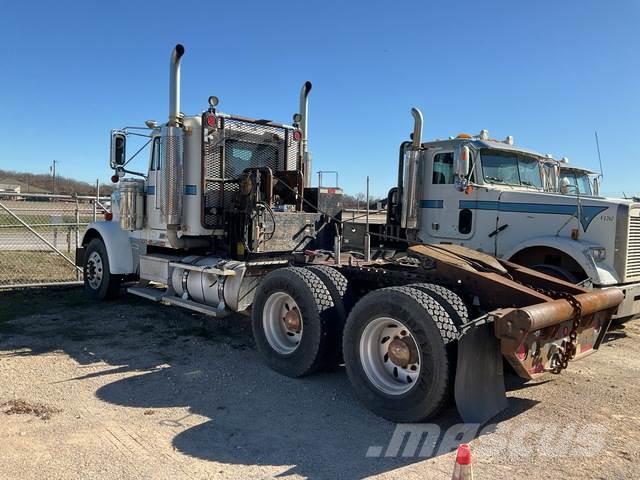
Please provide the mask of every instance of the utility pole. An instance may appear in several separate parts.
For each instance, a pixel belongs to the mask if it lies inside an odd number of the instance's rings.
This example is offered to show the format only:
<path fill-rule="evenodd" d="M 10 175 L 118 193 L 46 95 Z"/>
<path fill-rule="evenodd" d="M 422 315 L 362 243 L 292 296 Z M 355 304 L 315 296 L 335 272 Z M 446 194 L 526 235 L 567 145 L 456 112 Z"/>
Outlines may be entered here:
<path fill-rule="evenodd" d="M 56 192 L 56 165 L 58 162 L 57 160 L 53 160 L 50 169 L 52 173 L 52 187 L 53 193 L 55 196 Z"/>

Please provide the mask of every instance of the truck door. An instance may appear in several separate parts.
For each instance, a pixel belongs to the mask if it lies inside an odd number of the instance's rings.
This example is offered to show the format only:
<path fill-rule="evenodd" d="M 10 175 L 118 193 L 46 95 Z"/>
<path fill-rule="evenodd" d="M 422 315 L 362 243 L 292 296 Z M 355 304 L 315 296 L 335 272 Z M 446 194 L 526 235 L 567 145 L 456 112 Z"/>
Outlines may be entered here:
<path fill-rule="evenodd" d="M 153 139 L 146 193 L 146 205 L 147 211 L 148 227 L 152 229 L 164 229 L 165 227 L 161 219 L 160 202 L 160 194 L 162 169 L 160 152 L 161 146 L 161 137 L 157 136 Z"/>
<path fill-rule="evenodd" d="M 473 237 L 475 228 L 475 216 L 473 210 L 468 208 L 460 208 L 460 202 L 468 199 L 468 195 L 458 189 L 455 184 L 454 165 L 454 150 L 431 149 L 426 152 L 426 159 L 423 165 L 424 177 L 423 197 L 420 203 L 422 215 L 421 231 L 431 237 L 438 242 L 446 242 L 464 244 L 464 240 Z"/>
<path fill-rule="evenodd" d="M 454 149 L 445 149 L 429 150 L 424 165 L 424 177 L 423 200 L 421 201 L 422 213 L 421 233 L 424 240 L 439 243 L 455 243 L 490 254 L 495 254 L 496 240 L 495 235 L 500 191 L 475 187 L 466 192 L 461 190 L 455 185 L 454 164 Z M 477 175 L 481 175 L 479 163 L 474 161 L 478 153 L 472 152 L 471 163 L 474 167 L 470 179 L 473 184 Z"/>

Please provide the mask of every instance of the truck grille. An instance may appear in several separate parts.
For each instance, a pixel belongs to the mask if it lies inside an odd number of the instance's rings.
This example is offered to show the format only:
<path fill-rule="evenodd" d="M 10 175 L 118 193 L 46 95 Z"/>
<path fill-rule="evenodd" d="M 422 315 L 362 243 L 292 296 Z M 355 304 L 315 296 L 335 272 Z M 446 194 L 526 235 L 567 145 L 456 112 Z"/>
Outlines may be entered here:
<path fill-rule="evenodd" d="M 230 208 L 234 197 L 239 187 L 237 181 L 244 169 L 252 167 L 269 167 L 273 171 L 295 170 L 300 153 L 300 142 L 293 138 L 293 129 L 249 120 L 233 118 L 219 118 L 218 128 L 207 138 L 203 138 L 203 188 L 204 200 L 203 225 L 207 228 L 221 227 L 223 223 L 223 212 Z"/>
<path fill-rule="evenodd" d="M 640 217 L 636 216 L 630 216 L 629 223 L 629 232 L 627 254 L 626 273 L 625 277 L 628 279 L 632 277 L 640 276 Z"/>

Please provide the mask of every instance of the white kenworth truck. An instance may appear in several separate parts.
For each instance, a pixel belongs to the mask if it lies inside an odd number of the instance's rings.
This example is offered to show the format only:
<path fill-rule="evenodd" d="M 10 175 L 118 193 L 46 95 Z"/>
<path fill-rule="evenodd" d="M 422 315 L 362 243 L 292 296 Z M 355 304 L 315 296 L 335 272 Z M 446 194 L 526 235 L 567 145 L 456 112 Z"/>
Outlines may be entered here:
<path fill-rule="evenodd" d="M 111 162 L 119 188 L 113 196 L 113 217 L 89 225 L 76 256 L 84 271 L 85 290 L 96 299 L 114 298 L 124 287 L 130 293 L 161 303 L 187 308 L 216 317 L 238 312 L 250 314 L 257 348 L 269 367 L 285 375 L 297 377 L 344 363 L 355 392 L 371 410 L 393 421 L 419 421 L 434 415 L 454 391 L 457 407 L 465 421 L 485 421 L 506 406 L 501 356 L 507 359 L 518 374 L 527 379 L 566 368 L 571 360 L 586 356 L 598 348 L 623 294 L 616 289 L 592 292 L 562 280 L 456 245 L 428 245 L 415 242 L 423 225 L 441 224 L 443 231 L 451 222 L 442 216 L 417 215 L 417 169 L 426 149 L 417 141 L 405 147 L 408 171 L 400 197 L 411 200 L 395 207 L 403 226 L 388 225 L 396 234 L 377 240 L 374 252 L 356 253 L 340 252 L 343 225 L 335 208 L 340 203 L 322 196 L 337 194 L 331 189 L 310 188 L 311 164 L 307 141 L 307 96 L 312 86 L 306 82 L 300 95 L 300 110 L 291 126 L 221 113 L 213 96 L 205 112 L 191 116 L 180 113 L 180 65 L 185 49 L 178 44 L 171 55 L 169 119 L 164 125 L 148 120 L 146 133 L 128 128 L 111 132 Z M 151 145 L 147 173 L 136 175 L 127 168 L 126 139 L 133 134 L 146 135 Z"/>
<path fill-rule="evenodd" d="M 627 200 L 597 197 L 598 180 L 592 188 L 586 169 L 570 168 L 566 162 L 552 160 L 548 156 L 514 145 L 513 136 L 501 141 L 490 139 L 487 130 L 476 136 L 461 134 L 454 138 L 421 143 L 417 154 L 408 141 L 402 144 L 400 154 L 401 168 L 410 169 L 411 173 L 399 172 L 398 187 L 390 192 L 388 214 L 393 226 L 414 228 L 416 242 L 462 245 L 590 288 L 619 287 L 626 297 L 613 318 L 628 319 L 640 313 L 640 204 Z M 401 204 L 414 206 L 404 218 L 400 218 L 399 209 Z M 415 123 L 421 123 L 421 113 L 414 108 Z M 398 189 L 406 192 L 402 203 L 397 198 Z"/>

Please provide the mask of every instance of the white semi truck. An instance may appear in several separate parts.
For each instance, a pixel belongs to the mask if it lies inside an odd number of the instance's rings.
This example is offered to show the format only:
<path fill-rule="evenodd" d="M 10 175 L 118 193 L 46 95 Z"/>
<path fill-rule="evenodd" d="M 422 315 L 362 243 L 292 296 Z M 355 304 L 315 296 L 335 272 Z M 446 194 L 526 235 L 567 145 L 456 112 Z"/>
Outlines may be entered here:
<path fill-rule="evenodd" d="M 402 143 L 400 155 L 401 163 L 419 173 L 410 177 L 407 185 L 405 172 L 400 172 L 397 188 L 391 191 L 389 202 L 389 216 L 401 227 L 418 225 L 415 239 L 427 243 L 461 245 L 544 272 L 567 281 L 599 289 L 617 287 L 623 291 L 625 297 L 614 317 L 623 321 L 640 313 L 640 204 L 628 200 L 604 198 L 594 195 L 587 172 L 550 159 L 545 155 L 514 145 L 513 136 L 501 141 L 491 139 L 485 129 L 477 136 L 463 134 L 453 138 L 422 143 L 418 153 L 407 147 L 411 142 Z M 395 212 L 399 204 L 395 191 L 403 188 L 406 196 L 402 202 L 417 206 L 405 221 Z M 414 108 L 417 123 L 421 122 L 421 113 Z M 462 155 L 466 160 L 462 163 L 455 160 Z"/>
<path fill-rule="evenodd" d="M 451 236 L 454 226 L 442 213 L 451 212 L 462 231 L 476 232 L 484 220 L 449 210 L 449 202 L 437 208 L 418 194 L 417 182 L 431 148 L 420 143 L 418 130 L 413 142 L 403 147 L 407 171 L 394 208 L 400 223 L 391 218 L 374 260 L 341 251 L 343 225 L 334 209 L 339 203 L 322 196 L 337 194 L 333 189 L 310 188 L 311 163 L 307 135 L 307 97 L 312 84 L 302 86 L 299 111 L 291 125 L 240 117 L 219 112 L 217 98 L 209 97 L 209 107 L 198 115 L 184 115 L 180 110 L 180 65 L 185 49 L 178 44 L 171 55 L 169 117 L 167 123 L 146 122 L 147 130 L 122 129 L 111 132 L 111 164 L 118 187 L 113 196 L 113 217 L 89 224 L 75 259 L 83 268 L 86 292 L 97 300 L 116 297 L 122 290 L 160 303 L 187 308 L 216 317 L 236 312 L 250 314 L 257 348 L 269 367 L 287 376 L 298 377 L 343 363 L 356 393 L 371 410 L 394 421 L 419 421 L 436 414 L 454 389 L 457 408 L 466 421 L 485 421 L 506 406 L 501 356 L 526 380 L 567 368 L 569 362 L 596 351 L 623 296 L 617 288 L 593 292 L 561 280 L 457 245 L 441 245 L 438 235 L 434 246 L 415 242 L 425 231 Z M 151 146 L 148 167 L 143 175 L 130 171 L 126 154 L 127 138 L 134 134 L 146 136 Z M 470 159 L 464 148 L 436 156 L 438 167 L 434 172 L 448 177 L 447 165 L 452 165 L 460 175 L 471 170 L 459 167 Z M 443 191 L 451 185 L 436 183 Z"/>

